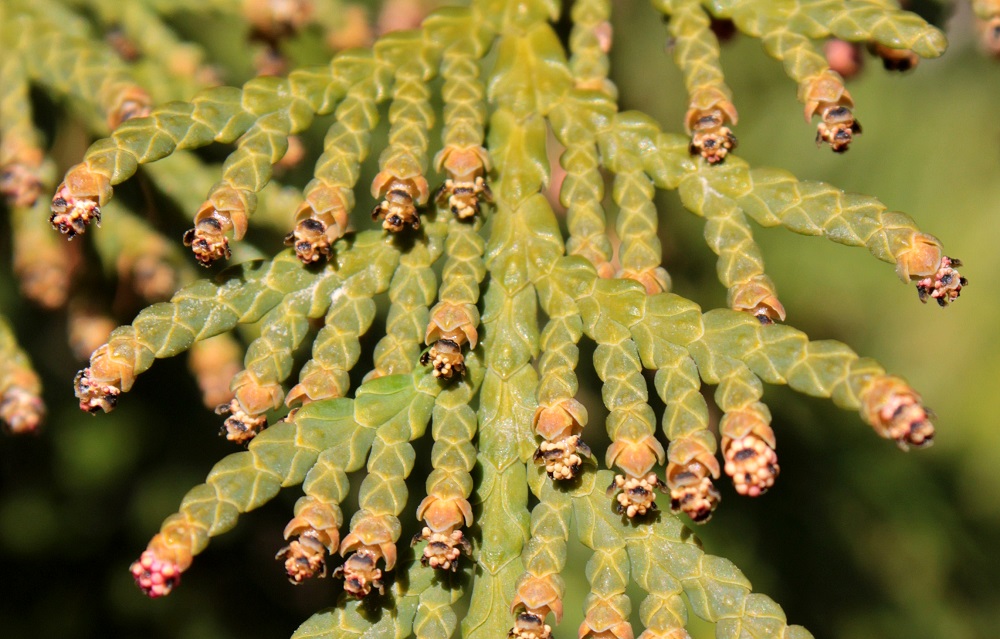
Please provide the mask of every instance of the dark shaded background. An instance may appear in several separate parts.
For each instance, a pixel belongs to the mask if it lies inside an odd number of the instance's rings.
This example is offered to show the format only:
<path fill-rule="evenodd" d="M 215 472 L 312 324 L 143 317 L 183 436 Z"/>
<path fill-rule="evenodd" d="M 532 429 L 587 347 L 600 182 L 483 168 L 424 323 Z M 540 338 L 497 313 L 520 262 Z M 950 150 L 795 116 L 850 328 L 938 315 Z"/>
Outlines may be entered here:
<path fill-rule="evenodd" d="M 845 156 L 815 147 L 792 84 L 755 41 L 741 36 L 725 47 L 723 63 L 740 112 L 739 153 L 753 165 L 785 167 L 802 179 L 822 179 L 848 190 L 877 195 L 891 208 L 906 211 L 965 263 L 970 286 L 954 307 L 921 306 L 912 287 L 899 284 L 892 268 L 863 251 L 774 229 L 757 233 L 792 324 L 816 339 L 839 339 L 911 381 L 938 415 L 935 447 L 905 454 L 877 436 L 854 414 L 780 388 L 767 390 L 783 472 L 777 486 L 761 500 L 741 499 L 722 481 L 724 500 L 713 521 L 697 530 L 709 552 L 734 559 L 758 589 L 781 603 L 791 622 L 805 624 L 818 638 L 882 639 L 935 637 L 966 639 L 994 637 L 1000 624 L 1000 432 L 995 405 L 1000 397 L 1000 257 L 997 246 L 1000 229 L 1000 65 L 976 52 L 968 15 L 960 15 L 950 24 L 951 51 L 903 76 L 887 73 L 870 57 L 865 72 L 850 85 L 865 132 Z M 328 580 L 293 589 L 273 557 L 298 490 L 290 490 L 211 543 L 169 598 L 150 602 L 136 591 L 126 568 L 189 489 L 232 447 L 214 435 L 220 419 L 203 408 L 181 358 L 158 362 L 123 399 L 117 412 L 94 419 L 77 411 L 69 384 L 79 366 L 65 345 L 65 320 L 19 302 L 6 259 L 0 277 L 0 300 L 44 378 L 50 418 L 40 437 L 0 438 L 0 571 L 5 585 L 0 604 L 0 637 L 281 638 L 333 598 L 337 588 Z M 679 74 L 662 52 L 666 31 L 649 6 L 635 3 L 616 7 L 616 39 L 612 62 L 624 109 L 641 109 L 655 116 L 668 130 L 680 130 L 686 100 Z M 724 304 L 724 291 L 715 279 L 714 258 L 701 239 L 701 221 L 683 210 L 675 193 L 660 194 L 666 264 L 678 291 L 708 308 Z M 568 580 L 567 615 L 556 635 L 574 638 L 587 585 L 581 571 Z M 600 450 L 600 389 L 591 382 L 587 402 L 592 418 L 588 439 Z M 709 624 L 692 623 L 695 639 L 713 636 Z M 570 556 L 570 566 L 581 566 L 588 555 L 580 548 Z M 323 128 L 314 126 L 310 149 L 317 149 Z M 236 59 L 239 52 L 217 45 L 222 54 Z M 414 477 L 427 475 L 418 463 Z"/>

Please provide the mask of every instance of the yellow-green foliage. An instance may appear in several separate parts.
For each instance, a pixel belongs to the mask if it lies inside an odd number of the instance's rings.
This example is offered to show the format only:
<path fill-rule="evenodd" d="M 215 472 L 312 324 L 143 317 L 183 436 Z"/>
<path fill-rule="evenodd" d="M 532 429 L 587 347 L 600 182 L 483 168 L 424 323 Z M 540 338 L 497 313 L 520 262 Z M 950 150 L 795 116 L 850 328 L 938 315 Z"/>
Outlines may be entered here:
<path fill-rule="evenodd" d="M 934 58 L 947 46 L 942 32 L 891 2 L 852 0 L 654 0 L 649 16 L 663 18 L 687 92 L 684 121 L 661 123 L 641 112 L 621 110 L 610 70 L 611 0 L 480 0 L 431 12 L 413 30 L 384 33 L 369 46 L 332 54 L 329 64 L 281 73 L 283 44 L 295 31 L 344 29 L 352 8 L 339 2 L 8 0 L 0 29 L 3 56 L 1 160 L 13 229 L 16 266 L 26 295 L 56 308 L 72 293 L 67 260 L 39 226 L 52 192 L 52 224 L 70 236 L 95 235 L 96 258 L 149 305 L 97 347 L 75 384 L 81 409 L 109 412 L 158 358 L 173 357 L 212 337 L 247 325 L 244 369 L 233 376 L 225 429 L 248 448 L 221 459 L 167 519 L 131 571 L 147 595 L 167 594 L 213 538 L 290 486 L 303 486 L 280 556 L 294 581 L 325 572 L 346 580 L 293 636 L 544 637 L 562 618 L 567 578 L 586 574 L 581 637 L 685 638 L 689 612 L 716 625 L 717 637 L 809 637 L 728 560 L 705 552 L 686 525 L 707 520 L 720 498 L 713 482 L 728 473 L 739 492 L 754 496 L 770 487 L 780 472 L 763 384 L 783 385 L 852 410 L 902 448 L 928 444 L 935 433 L 918 393 L 839 341 L 813 340 L 790 324 L 750 222 L 865 248 L 928 298 L 946 307 L 966 284 L 936 238 L 876 199 L 746 162 L 732 153 L 739 101 L 724 77 L 713 21 L 729 20 L 784 65 L 809 118 L 819 117 L 818 138 L 841 152 L 860 130 L 853 116 L 854 101 L 820 49 L 829 36 Z M 701 218 L 729 307 L 706 310 L 672 290 L 664 262 L 657 191 L 677 191 L 684 207 Z M 236 87 L 220 85 L 210 51 L 173 30 L 177 11 L 229 19 L 255 35 L 265 73 Z M 0 415 L 14 432 L 33 430 L 41 413 L 39 384 L 6 322 L 0 318 Z M 80 118 L 95 140 L 59 185 L 28 90 L 34 85 Z M 204 266 L 231 257 L 234 267 L 200 280 L 155 219 L 112 192 L 139 172 L 163 209 L 180 208 L 195 225 L 184 237 Z M 607 415 L 603 430 L 578 398 L 595 371 Z M 304 152 L 316 165 L 310 177 L 290 167 L 300 133 L 318 141 Z M 277 227 L 291 247 L 272 255 L 253 246 Z M 567 547 L 575 536 L 590 550 L 586 568 L 567 566 Z M 419 452 L 431 451 L 427 477 L 411 477 Z M 355 512 L 341 511 L 353 481 L 360 489 Z M 376 228 L 357 202 L 372 202 L 385 228 Z M 649 381 L 666 408 L 659 417 L 650 401 Z M 553 26 L 562 11 L 572 18 L 568 35 Z M 704 386 L 715 386 L 716 416 L 707 403 Z M 630 583 L 645 592 L 634 615 Z"/>

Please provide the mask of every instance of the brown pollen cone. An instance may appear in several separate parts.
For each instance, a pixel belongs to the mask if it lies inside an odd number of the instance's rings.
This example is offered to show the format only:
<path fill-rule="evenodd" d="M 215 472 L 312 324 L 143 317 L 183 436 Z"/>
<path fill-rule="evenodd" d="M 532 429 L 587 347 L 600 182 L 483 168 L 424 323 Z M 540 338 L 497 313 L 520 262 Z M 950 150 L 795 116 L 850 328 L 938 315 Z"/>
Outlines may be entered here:
<path fill-rule="evenodd" d="M 409 226 L 412 230 L 418 230 L 420 226 L 420 217 L 417 208 L 427 202 L 429 191 L 426 179 L 421 176 L 405 179 L 401 179 L 382 170 L 374 180 L 372 186 L 373 197 L 381 198 L 381 202 L 373 208 L 372 219 L 382 219 L 384 229 L 396 233 Z"/>
<path fill-rule="evenodd" d="M 471 506 L 466 499 L 459 497 L 450 498 L 427 495 L 417 508 L 417 518 L 423 520 L 427 525 L 412 539 L 411 546 L 424 540 L 428 541 L 421 558 L 422 565 L 442 570 L 458 571 L 458 560 L 462 554 L 470 555 L 472 549 L 462 530 L 462 526 L 472 526 L 473 516 Z"/>
<path fill-rule="evenodd" d="M 347 231 L 347 207 L 339 191 L 335 188 L 324 185 L 310 191 L 296 213 L 296 227 L 283 239 L 286 245 L 294 247 L 297 257 L 305 264 L 328 260 L 332 253 L 332 244 Z"/>
<path fill-rule="evenodd" d="M 861 414 L 864 420 L 870 424 L 881 437 L 895 440 L 901 449 L 906 450 L 909 446 L 922 447 L 931 445 L 934 435 L 934 428 L 927 410 L 922 403 L 921 397 L 903 379 L 890 375 L 880 375 L 873 379 L 863 390 L 861 396 Z"/>
<path fill-rule="evenodd" d="M 100 224 L 101 214 L 100 206 L 111 197 L 112 191 L 108 178 L 99 173 L 93 172 L 84 164 L 79 164 L 70 169 L 64 180 L 57 189 L 52 201 L 50 223 L 57 230 L 71 239 L 85 232 L 92 220 Z"/>
<path fill-rule="evenodd" d="M 960 275 L 956 268 L 962 265 L 961 261 L 947 256 L 943 256 L 939 268 L 932 276 L 924 278 L 918 281 L 917 288 L 920 301 L 926 303 L 928 299 L 935 299 L 939 306 L 944 307 L 958 298 L 964 286 L 968 285 L 968 280 Z"/>
<path fill-rule="evenodd" d="M 324 577 L 327 570 L 326 559 L 327 553 L 335 551 L 339 545 L 339 528 L 341 521 L 341 514 L 338 506 L 320 501 L 313 497 L 303 497 L 296 506 L 297 515 L 285 526 L 283 537 L 291 542 L 277 553 L 276 558 L 282 561 L 290 582 L 297 585 L 310 578 L 317 576 Z"/>
<path fill-rule="evenodd" d="M 460 219 L 468 219 L 479 213 L 481 201 L 492 202 L 492 193 L 486 181 L 485 174 L 490 170 L 490 159 L 487 151 L 482 146 L 472 146 L 460 148 L 450 146 L 441 150 L 435 158 L 435 165 L 438 171 L 444 172 L 449 176 L 435 198 L 438 205 L 446 207 Z"/>
<path fill-rule="evenodd" d="M 737 493 L 753 497 L 764 494 L 774 483 L 780 471 L 775 450 L 775 437 L 770 425 L 753 409 L 727 412 L 720 424 L 725 473 L 731 477 Z"/>
<path fill-rule="evenodd" d="M 340 547 L 340 555 L 345 556 L 352 552 L 343 565 L 334 571 L 333 576 L 345 580 L 344 591 L 357 598 L 362 598 L 370 594 L 372 589 L 377 589 L 380 594 L 384 594 L 384 585 L 381 580 L 383 572 L 377 566 L 378 559 L 384 560 L 385 570 L 390 570 L 395 566 L 397 555 L 393 532 L 385 521 L 381 517 L 370 514 L 357 522 L 352 531 L 342 541 Z"/>
<path fill-rule="evenodd" d="M 520 612 L 515 619 L 515 624 L 508 634 L 509 639 L 551 639 L 552 627 L 544 623 L 544 617 L 531 612 Z"/>
<path fill-rule="evenodd" d="M 856 135 L 861 133 L 861 127 L 854 117 L 852 110 L 854 103 L 841 78 L 834 71 L 827 71 L 813 78 L 805 88 L 804 93 L 805 108 L 804 113 L 806 121 L 810 121 L 814 115 L 820 115 L 821 121 L 817 127 L 816 144 L 820 145 L 824 142 L 828 143 L 834 152 L 841 153 L 846 151 Z"/>
<path fill-rule="evenodd" d="M 653 472 L 644 477 L 627 477 L 617 474 L 608 489 L 609 494 L 617 491 L 616 501 L 618 514 L 624 514 L 631 519 L 657 510 L 655 499 L 655 491 L 664 489 L 665 485 Z"/>
<path fill-rule="evenodd" d="M 473 304 L 457 304 L 449 302 L 440 302 L 432 309 L 430 319 L 425 334 L 425 343 L 432 347 L 420 357 L 421 365 L 433 365 L 433 375 L 450 381 L 455 374 L 464 375 L 465 367 L 463 350 L 466 345 L 471 349 L 475 348 L 478 342 L 478 332 L 476 328 L 479 322 L 479 312 Z"/>
<path fill-rule="evenodd" d="M 543 621 L 549 613 L 553 614 L 557 624 L 561 622 L 563 614 L 563 603 L 559 591 L 553 583 L 552 579 L 546 577 L 529 574 L 525 574 L 518 583 L 515 597 L 511 605 L 511 612 L 523 607 L 524 612 L 534 615 Z"/>
<path fill-rule="evenodd" d="M 699 155 L 712 165 L 720 164 L 724 161 L 730 151 L 738 145 L 738 140 L 726 124 L 731 121 L 726 112 L 722 108 L 690 109 L 686 118 L 691 136 L 689 151 L 691 155 Z"/>
<path fill-rule="evenodd" d="M 581 434 L 587 419 L 587 412 L 581 403 L 573 398 L 560 400 L 552 406 L 541 405 L 536 409 L 533 420 L 533 427 L 536 433 L 544 438 L 534 455 L 534 462 L 544 464 L 547 474 L 554 480 L 570 480 L 578 475 L 582 466 L 582 457 L 591 457 L 592 453 L 589 448 L 582 440 Z"/>
<path fill-rule="evenodd" d="M 705 523 L 710 519 L 721 498 L 711 479 L 719 477 L 720 471 L 718 462 L 713 454 L 698 442 L 692 439 L 681 439 L 671 444 L 668 455 L 669 459 L 666 474 L 666 482 L 671 498 L 671 510 L 685 512 L 695 523 Z"/>

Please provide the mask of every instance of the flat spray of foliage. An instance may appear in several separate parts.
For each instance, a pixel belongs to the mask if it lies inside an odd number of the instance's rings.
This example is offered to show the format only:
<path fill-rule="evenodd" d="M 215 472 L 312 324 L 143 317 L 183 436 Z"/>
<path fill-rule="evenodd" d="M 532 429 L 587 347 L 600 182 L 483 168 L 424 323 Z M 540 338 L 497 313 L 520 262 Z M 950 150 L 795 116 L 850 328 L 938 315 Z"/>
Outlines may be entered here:
<path fill-rule="evenodd" d="M 817 121 L 816 142 L 843 153 L 861 132 L 852 98 L 816 42 L 830 37 L 868 44 L 896 69 L 942 54 L 947 42 L 938 30 L 887 0 L 655 0 L 689 95 L 685 134 L 667 133 L 643 113 L 619 111 L 616 86 L 608 79 L 611 0 L 580 0 L 563 9 L 555 0 L 481 0 L 432 12 L 413 30 L 385 33 L 370 46 L 338 52 L 327 66 L 282 72 L 281 39 L 308 24 L 324 26 L 334 49 L 350 44 L 356 8 L 338 2 L 9 0 L 2 25 L 3 59 L 2 180 L 14 231 L 15 263 L 26 296 L 53 308 L 67 301 L 72 258 L 47 222 L 72 239 L 105 218 L 94 247 L 141 299 L 156 302 L 110 334 L 79 314 L 81 349 L 101 336 L 74 388 L 84 411 L 111 411 L 153 361 L 188 351 L 207 403 L 226 415 L 222 434 L 247 448 L 223 458 L 169 517 L 130 570 L 148 596 L 168 595 L 210 541 L 286 487 L 302 486 L 279 558 L 293 583 L 325 574 L 342 580 L 327 609 L 304 622 L 295 637 L 398 636 L 546 637 L 562 617 L 567 544 L 572 530 L 592 552 L 581 637 L 684 638 L 689 611 L 716 624 L 718 637 L 810 637 L 726 560 L 704 552 L 683 521 L 707 522 L 720 499 L 714 483 L 727 474 L 740 494 L 755 497 L 772 486 L 780 470 L 763 384 L 783 384 L 850 409 L 902 449 L 929 444 L 934 432 L 919 395 L 902 380 L 837 341 L 815 341 L 789 325 L 749 221 L 865 248 L 928 299 L 946 307 L 966 284 L 937 239 L 875 199 L 746 163 L 734 155 L 737 109 L 721 68 L 717 34 L 725 24 L 759 40 L 797 85 L 806 120 Z M 654 202 L 657 190 L 677 190 L 685 207 L 701 218 L 730 307 L 708 311 L 669 291 Z M 175 245 L 111 195 L 142 167 L 160 192 L 195 216 L 182 241 L 205 267 L 233 257 L 251 224 L 282 228 L 288 249 L 270 258 L 245 260 L 212 279 L 200 279 Z M 260 75 L 238 88 L 221 86 L 204 49 L 172 32 L 165 19 L 176 10 L 212 12 L 244 22 L 255 37 Z M 32 117 L 31 84 L 68 103 L 100 138 L 59 185 Z M 0 321 L 0 414 L 13 432 L 33 431 L 42 415 L 38 381 L 5 322 Z M 271 177 L 318 115 L 332 118 L 311 181 L 299 192 L 277 187 Z M 590 450 L 577 374 L 582 339 L 590 342 L 606 408 L 607 450 Z M 368 212 L 355 210 L 363 161 L 377 151 L 378 172 L 370 186 L 380 229 L 357 231 Z M 422 494 L 408 494 L 416 441 L 430 431 L 432 468 Z M 340 505 L 350 492 L 349 474 L 363 469 L 358 510 L 346 521 Z M 221 170 L 190 151 L 215 143 L 231 145 Z M 370 354 L 361 348 L 385 299 L 384 333 Z M 642 630 L 630 626 L 629 581 L 647 593 L 638 605 Z M 407 504 L 418 504 L 414 552 L 400 517 Z M 234 328 L 256 322 L 241 368 Z M 562 10 L 572 17 L 567 46 L 552 27 Z M 721 420 L 712 421 L 702 386 L 713 386 Z M 982 20 L 998 20 L 1000 4 L 976 2 Z M 645 370 L 667 410 L 653 414 Z M 360 385 L 350 374 L 360 360 L 371 366 Z M 556 145 L 563 150 L 555 167 L 546 152 Z M 95 41 L 94 24 L 114 37 Z M 296 372 L 295 354 L 312 351 Z"/>

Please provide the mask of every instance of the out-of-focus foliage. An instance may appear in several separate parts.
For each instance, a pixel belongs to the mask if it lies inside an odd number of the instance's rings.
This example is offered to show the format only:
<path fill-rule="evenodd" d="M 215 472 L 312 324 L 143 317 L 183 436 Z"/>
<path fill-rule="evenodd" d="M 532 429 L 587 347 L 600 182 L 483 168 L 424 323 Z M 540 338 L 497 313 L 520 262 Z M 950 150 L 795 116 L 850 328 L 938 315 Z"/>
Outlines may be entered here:
<path fill-rule="evenodd" d="M 742 500 L 722 482 L 723 508 L 697 533 L 710 553 L 734 560 L 759 590 L 780 601 L 789 618 L 823 637 L 986 637 L 999 621 L 1000 591 L 992 577 L 1000 566 L 992 550 L 1000 537 L 1000 506 L 991 402 L 999 375 L 1000 343 L 990 337 L 1000 318 L 1000 303 L 993 296 L 1000 270 L 989 230 L 996 221 L 1000 166 L 1000 128 L 992 119 L 1000 86 L 1000 69 L 978 53 L 967 14 L 951 23 L 949 55 L 927 61 L 905 78 L 883 74 L 876 60 L 848 85 L 866 129 L 845 157 L 816 150 L 788 80 L 752 39 L 740 37 L 723 46 L 723 67 L 741 113 L 739 154 L 752 165 L 791 169 L 799 179 L 827 180 L 850 192 L 875 193 L 892 208 L 907 211 L 966 261 L 975 292 L 945 312 L 916 305 L 911 288 L 896 286 L 890 271 L 861 252 L 773 230 L 756 234 L 791 322 L 815 339 L 839 339 L 907 377 L 937 414 L 936 446 L 917 455 L 895 455 L 850 413 L 781 389 L 766 392 L 781 444 L 782 478 L 763 500 Z M 341 587 L 324 580 L 291 591 L 272 557 L 295 498 L 284 494 L 245 518 L 232 534 L 217 539 L 169 599 L 152 602 L 137 596 L 125 569 L 163 518 L 231 447 L 212 436 L 220 420 L 205 409 L 181 361 L 159 362 L 113 413 L 93 422 L 68 402 L 67 383 L 81 363 L 64 344 L 67 319 L 18 303 L 15 279 L 5 263 L 0 303 L 44 382 L 49 426 L 39 438 L 0 440 L 0 566 L 15 587 L 0 608 L 0 636 L 285 637 L 315 611 L 333 605 Z M 642 3 L 614 5 L 616 40 L 610 62 L 623 109 L 639 108 L 674 130 L 685 120 L 684 79 L 665 58 L 649 61 L 668 33 Z M 704 247 L 702 221 L 688 214 L 673 193 L 657 193 L 665 265 L 675 291 L 707 309 L 727 304 L 713 272 L 715 257 Z M 54 142 L 54 156 L 64 167 L 79 161 L 88 129 L 99 134 L 101 124 L 36 91 L 37 120 Z M 569 637 L 581 623 L 587 580 L 566 576 L 565 618 L 554 634 Z M 124 290 L 118 249 L 93 246 L 106 276 L 87 285 L 89 291 Z M 222 22 L 201 24 L 189 6 L 173 18 L 179 30 L 209 48 Z M 605 418 L 597 377 L 582 367 L 580 397 L 594 426 Z M 324 64 L 324 52 L 314 31 L 286 44 L 294 61 Z M 430 444 L 417 444 L 409 491 L 418 496 L 430 471 Z M 138 305 L 121 292 L 101 311 L 128 323 Z M 302 139 L 311 160 L 321 150 L 323 124 Z M 568 566 L 580 566 L 591 556 L 573 534 Z M 212 183 L 176 197 L 194 201 L 180 216 L 190 216 Z M 379 312 L 364 350 L 370 353 L 385 328 Z M 237 40 L 214 54 L 231 63 L 243 46 Z M 590 447 L 604 452 L 603 428 L 587 430 Z M 261 233 L 253 240 L 269 256 L 279 243 Z M 281 179 L 301 184 L 309 171 L 292 168 Z M 134 193 L 115 194 L 141 204 L 148 182 Z M 348 515 L 359 508 L 353 492 L 341 506 Z M 695 638 L 712 636 L 712 628 L 691 625 Z M 372 179 L 379 167 L 368 164 L 359 183 Z M 176 262 L 181 281 L 187 278 L 184 255 Z M 422 570 L 410 555 L 400 570 Z M 225 80 L 239 83 L 250 71 L 245 68 Z M 413 521 L 413 499 L 399 518 Z M 105 226 L 112 227 L 114 215 L 108 206 Z M 630 620 L 640 628 L 637 604 Z M 369 610 L 373 622 L 385 610 Z M 112 234 L 104 227 L 88 235 Z"/>

